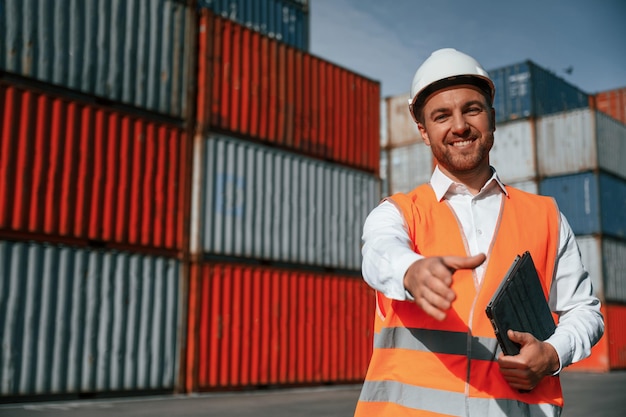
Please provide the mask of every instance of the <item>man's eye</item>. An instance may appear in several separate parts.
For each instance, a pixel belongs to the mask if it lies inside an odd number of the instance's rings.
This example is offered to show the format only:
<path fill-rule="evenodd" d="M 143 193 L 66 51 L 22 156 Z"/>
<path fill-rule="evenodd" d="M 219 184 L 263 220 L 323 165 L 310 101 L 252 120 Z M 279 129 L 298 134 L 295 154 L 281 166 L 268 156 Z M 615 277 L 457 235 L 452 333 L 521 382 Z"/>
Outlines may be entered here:
<path fill-rule="evenodd" d="M 436 115 L 434 118 L 435 121 L 442 121 L 446 119 L 447 117 L 447 115 L 445 114 L 438 114 L 440 115 Z"/>
<path fill-rule="evenodd" d="M 468 113 L 473 114 L 477 114 L 481 112 L 481 108 L 477 107 L 471 107 L 468 109 Z"/>

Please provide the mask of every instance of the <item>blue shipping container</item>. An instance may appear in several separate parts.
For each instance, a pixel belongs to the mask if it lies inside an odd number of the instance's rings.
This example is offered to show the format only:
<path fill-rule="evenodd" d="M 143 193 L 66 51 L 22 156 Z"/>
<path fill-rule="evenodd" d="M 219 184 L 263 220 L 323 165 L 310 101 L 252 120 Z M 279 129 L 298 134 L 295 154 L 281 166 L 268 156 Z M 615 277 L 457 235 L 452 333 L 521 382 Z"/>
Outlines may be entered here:
<path fill-rule="evenodd" d="M 309 51 L 309 19 L 308 0 L 198 0 L 198 7 L 207 8 L 217 14 L 234 21 L 274 39 L 304 51 Z"/>
<path fill-rule="evenodd" d="M 552 196 L 556 199 L 560 209 L 566 217 L 576 235 L 602 234 L 619 238 L 626 238 L 626 181 L 602 172 L 588 172 L 562 176 L 546 178 L 540 182 L 540 194 Z"/>
<path fill-rule="evenodd" d="M 590 104 L 588 94 L 547 70 L 530 61 L 520 63 L 488 71 L 495 85 L 496 91 L 494 106 L 496 113 L 496 122 L 499 123 L 524 118 L 541 116 L 586 107 Z"/>
<path fill-rule="evenodd" d="M 52 84 L 109 100 L 182 119 L 190 116 L 190 102 L 195 98 L 189 91 L 193 85 L 196 29 L 196 11 L 181 0 L 132 0 L 118 1 L 102 0 L 42 1 L 0 0 L 0 70 Z"/>

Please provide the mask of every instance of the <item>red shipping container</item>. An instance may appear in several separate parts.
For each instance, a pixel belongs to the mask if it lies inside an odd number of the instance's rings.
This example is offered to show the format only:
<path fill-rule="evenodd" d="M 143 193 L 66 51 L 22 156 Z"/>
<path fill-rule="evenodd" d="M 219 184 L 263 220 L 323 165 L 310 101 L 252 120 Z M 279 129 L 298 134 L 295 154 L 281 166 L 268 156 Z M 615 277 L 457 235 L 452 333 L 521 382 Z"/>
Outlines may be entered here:
<path fill-rule="evenodd" d="M 377 174 L 379 169 L 380 133 L 380 84 L 329 62 L 262 35 L 237 23 L 213 14 L 210 10 L 200 10 L 198 73 L 197 126 L 201 133 L 219 132 L 267 142 L 312 156 L 337 162 L 359 169 Z"/>
<path fill-rule="evenodd" d="M 373 292 L 359 276 L 345 276 L 254 265 L 204 262 L 192 264 L 190 277 L 186 369 L 186 388 L 188 392 L 272 385 L 300 385 L 326 383 L 357 383 L 364 379 L 372 348 L 374 301 Z"/>
<path fill-rule="evenodd" d="M 626 369 L 626 305 L 612 304 L 604 304 L 602 308 L 605 324 L 605 331 L 604 335 L 597 344 L 593 347 L 591 356 L 565 369 L 569 371 L 606 372 L 621 369 Z"/>
<path fill-rule="evenodd" d="M 597 109 L 607 114 L 625 124 L 626 124 L 626 87 L 600 92 L 595 95 L 595 105 Z"/>
<path fill-rule="evenodd" d="M 186 233 L 184 227 L 190 163 L 186 163 L 191 149 L 188 136 L 181 128 L 119 111 L 21 87 L 0 85 L 0 109 L 2 116 L 0 151 L 0 235 L 7 237 L 19 235 L 34 239 L 91 241 L 169 250 L 181 250 Z"/>

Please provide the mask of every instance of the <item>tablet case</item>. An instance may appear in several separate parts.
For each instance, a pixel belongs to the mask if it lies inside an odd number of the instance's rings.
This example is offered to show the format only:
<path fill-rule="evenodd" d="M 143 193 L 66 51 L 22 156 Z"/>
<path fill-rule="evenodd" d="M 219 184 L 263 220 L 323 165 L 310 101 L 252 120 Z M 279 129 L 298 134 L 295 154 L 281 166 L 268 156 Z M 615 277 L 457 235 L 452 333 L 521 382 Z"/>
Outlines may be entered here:
<path fill-rule="evenodd" d="M 492 324 L 496 336 L 501 348 L 505 355 L 517 355 L 520 350 L 520 345 L 513 342 L 508 338 L 507 333 L 509 329 L 516 331 L 529 332 L 539 340 L 544 341 L 554 333 L 556 326 L 543 291 L 541 283 L 530 253 L 526 251 L 522 256 L 517 256 L 506 275 L 486 307 L 486 313 Z"/>

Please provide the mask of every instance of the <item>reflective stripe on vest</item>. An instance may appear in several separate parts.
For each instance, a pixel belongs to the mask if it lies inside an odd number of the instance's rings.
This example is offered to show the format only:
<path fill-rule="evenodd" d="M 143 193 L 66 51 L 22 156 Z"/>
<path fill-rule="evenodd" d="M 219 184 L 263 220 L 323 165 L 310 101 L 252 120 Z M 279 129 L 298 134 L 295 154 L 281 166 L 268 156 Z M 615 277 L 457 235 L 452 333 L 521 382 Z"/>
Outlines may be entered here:
<path fill-rule="evenodd" d="M 387 348 L 397 348 L 436 353 L 449 354 L 467 356 L 469 349 L 470 359 L 491 361 L 496 360 L 501 351 L 495 338 L 477 337 L 471 337 L 470 346 L 468 350 L 467 345 L 469 334 L 465 332 L 454 332 L 438 330 L 395 327 L 386 328 L 381 328 L 380 332 L 374 335 L 374 348 L 386 349 Z"/>
<path fill-rule="evenodd" d="M 464 394 L 404 384 L 399 382 L 386 380 L 387 381 L 365 381 L 359 400 L 359 405 L 366 415 L 367 402 L 383 402 L 390 401 L 403 407 L 451 416 L 462 417 L 466 416 L 495 417 L 558 417 L 562 411 L 561 407 L 545 404 L 528 404 L 520 401 L 508 399 L 474 398 L 468 398 Z M 458 410 L 465 410 L 461 415 Z"/>

